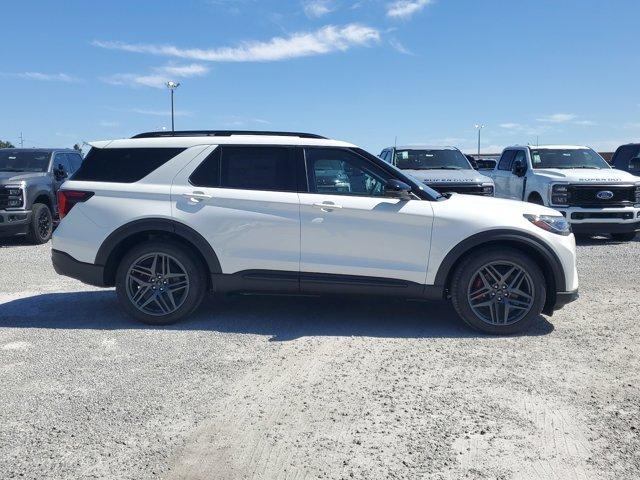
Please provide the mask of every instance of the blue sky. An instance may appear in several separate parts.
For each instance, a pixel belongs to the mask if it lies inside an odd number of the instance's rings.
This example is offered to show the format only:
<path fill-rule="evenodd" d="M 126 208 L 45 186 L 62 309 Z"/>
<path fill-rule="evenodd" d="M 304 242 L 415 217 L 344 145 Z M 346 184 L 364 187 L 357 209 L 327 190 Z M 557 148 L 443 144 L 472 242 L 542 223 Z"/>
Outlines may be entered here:
<path fill-rule="evenodd" d="M 176 129 L 246 129 L 310 131 L 356 143 L 375 153 L 398 138 L 398 143 L 452 144 L 472 152 L 476 146 L 475 123 L 483 123 L 483 151 L 496 151 L 508 144 L 523 143 L 580 143 L 607 150 L 640 137 L 640 52 L 638 37 L 639 1 L 635 0 L 306 0 L 284 1 L 235 0 L 41 1 L 3 1 L 0 137 L 16 144 L 22 131 L 26 146 L 69 146 L 80 141 L 128 137 L 138 132 L 170 127 L 168 90 L 161 85 L 168 79 L 182 82 L 176 93 Z"/>

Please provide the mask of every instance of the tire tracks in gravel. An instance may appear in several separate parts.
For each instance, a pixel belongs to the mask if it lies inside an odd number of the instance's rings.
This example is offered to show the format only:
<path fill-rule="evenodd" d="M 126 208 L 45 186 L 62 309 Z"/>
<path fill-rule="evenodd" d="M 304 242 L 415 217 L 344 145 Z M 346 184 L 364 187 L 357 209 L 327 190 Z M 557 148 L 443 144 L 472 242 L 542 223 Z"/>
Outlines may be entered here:
<path fill-rule="evenodd" d="M 343 347 L 349 339 L 339 337 L 306 338 L 282 345 L 273 355 L 275 362 L 267 361 L 237 382 L 225 399 L 213 405 L 214 416 L 191 435 L 186 445 L 173 459 L 167 479 L 254 479 L 263 478 L 289 480 L 305 479 L 308 475 L 305 465 L 296 464 L 295 453 L 302 440 L 309 441 L 309 418 L 308 399 L 305 395 L 311 384 L 319 383 L 328 364 L 347 350 Z M 324 460 L 331 464 L 330 458 Z"/>

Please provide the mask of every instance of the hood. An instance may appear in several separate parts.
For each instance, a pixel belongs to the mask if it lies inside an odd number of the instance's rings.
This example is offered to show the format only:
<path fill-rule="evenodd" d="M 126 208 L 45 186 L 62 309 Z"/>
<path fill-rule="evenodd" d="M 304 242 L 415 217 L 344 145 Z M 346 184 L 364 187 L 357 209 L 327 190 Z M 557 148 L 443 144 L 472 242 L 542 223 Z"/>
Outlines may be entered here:
<path fill-rule="evenodd" d="M 485 183 L 492 184 L 494 183 L 492 179 L 479 173 L 475 170 L 471 169 L 463 170 L 440 170 L 436 169 L 432 170 L 417 170 L 407 169 L 402 171 L 423 182 L 429 184 L 454 183 Z"/>
<path fill-rule="evenodd" d="M 472 195 L 468 195 L 456 193 L 451 193 L 449 199 L 444 201 L 449 201 L 456 204 L 461 204 L 468 205 L 469 210 L 479 210 L 485 212 L 489 212 L 493 215 L 495 212 L 506 211 L 516 212 L 519 216 L 523 213 L 527 213 L 541 215 L 546 215 L 559 216 L 560 214 L 557 210 L 533 203 L 495 197 Z"/>
<path fill-rule="evenodd" d="M 618 183 L 640 182 L 640 178 L 622 170 L 612 169 L 534 169 L 534 174 L 545 176 L 551 180 L 572 182 L 579 183 Z"/>
<path fill-rule="evenodd" d="M 47 173 L 41 172 L 4 172 L 0 171 L 0 184 L 8 184 L 15 183 L 23 181 L 27 181 L 34 178 L 38 178 L 42 177 L 47 176 Z"/>

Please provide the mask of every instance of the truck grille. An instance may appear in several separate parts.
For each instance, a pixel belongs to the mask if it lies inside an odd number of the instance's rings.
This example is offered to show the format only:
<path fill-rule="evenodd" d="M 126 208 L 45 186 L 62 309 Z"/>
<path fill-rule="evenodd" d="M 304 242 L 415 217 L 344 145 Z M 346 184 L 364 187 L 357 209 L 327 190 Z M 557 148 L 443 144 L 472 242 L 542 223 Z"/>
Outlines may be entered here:
<path fill-rule="evenodd" d="M 429 184 L 427 185 L 442 194 L 447 193 L 456 193 L 472 195 L 489 195 L 483 191 L 483 186 L 480 184 L 458 184 L 453 183 L 449 184 Z"/>
<path fill-rule="evenodd" d="M 635 185 L 568 185 L 569 203 L 571 206 L 592 207 L 609 207 L 633 205 L 635 202 Z M 603 192 L 611 192 L 611 195 Z"/>

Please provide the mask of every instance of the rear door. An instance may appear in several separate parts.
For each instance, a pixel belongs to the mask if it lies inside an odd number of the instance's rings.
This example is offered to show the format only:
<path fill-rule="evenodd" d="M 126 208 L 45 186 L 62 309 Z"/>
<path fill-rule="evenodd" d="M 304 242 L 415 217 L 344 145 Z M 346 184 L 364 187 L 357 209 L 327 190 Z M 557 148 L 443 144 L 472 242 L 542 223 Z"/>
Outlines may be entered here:
<path fill-rule="evenodd" d="M 298 287 L 297 279 L 300 259 L 300 209 L 297 188 L 298 151 L 296 147 L 280 146 L 229 146 L 225 145 L 207 149 L 195 160 L 174 178 L 172 189 L 173 217 L 191 227 L 207 239 L 218 256 L 223 273 L 228 274 L 253 270 L 294 272 L 290 280 L 295 291 Z"/>
<path fill-rule="evenodd" d="M 426 276 L 433 218 L 433 212 L 430 202 L 421 200 L 405 200 L 385 197 L 384 186 L 391 175 L 371 161 L 347 149 L 337 148 L 305 148 L 306 167 L 309 193 L 300 193 L 301 211 L 301 286 L 304 291 L 318 291 L 318 274 L 369 277 L 399 280 L 424 284 Z M 349 279 L 343 285 L 348 290 Z"/>

